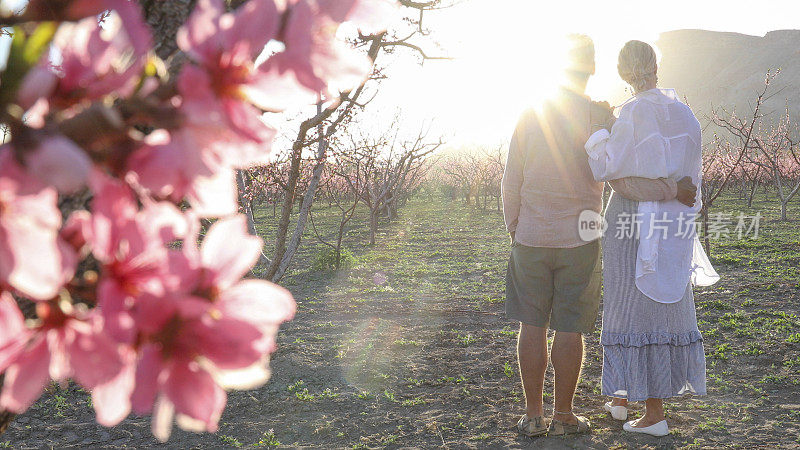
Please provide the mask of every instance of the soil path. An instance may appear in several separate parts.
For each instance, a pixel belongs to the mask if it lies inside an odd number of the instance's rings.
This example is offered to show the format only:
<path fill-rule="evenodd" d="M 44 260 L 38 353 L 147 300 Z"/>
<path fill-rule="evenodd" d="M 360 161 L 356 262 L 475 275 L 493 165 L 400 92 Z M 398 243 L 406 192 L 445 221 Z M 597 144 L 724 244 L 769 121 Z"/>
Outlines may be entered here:
<path fill-rule="evenodd" d="M 800 252 L 800 234 L 776 235 L 764 244 L 778 252 L 767 257 L 776 264 L 772 277 L 767 263 L 757 266 L 728 261 L 718 266 L 724 277 L 716 287 L 696 293 L 709 366 L 709 397 L 670 400 L 667 412 L 674 433 L 664 438 L 628 435 L 600 409 L 605 399 L 599 396 L 601 353 L 597 333 L 587 337 L 586 361 L 576 404 L 578 413 L 588 416 L 596 427 L 591 436 L 531 439 L 518 436 L 513 427 L 523 407 L 515 354 L 516 326 L 504 317 L 502 304 L 508 245 L 498 213 L 474 211 L 453 203 L 412 201 L 396 222 L 384 227 L 376 247 L 353 247 L 358 263 L 337 275 L 298 269 L 285 283 L 295 294 L 299 307 L 296 319 L 282 329 L 272 364 L 273 380 L 259 390 L 232 393 L 218 433 L 198 435 L 175 430 L 168 444 L 160 444 L 150 435 L 148 418 L 131 417 L 112 430 L 95 425 L 87 394 L 74 386 L 54 387 L 28 412 L 17 419 L 0 439 L 0 444 L 15 448 L 68 447 L 230 447 L 273 446 L 340 448 L 409 447 L 540 448 L 603 448 L 800 447 L 800 330 L 798 285 L 779 268 Z M 739 253 L 765 253 L 764 249 L 744 247 L 727 249 L 720 257 L 740 258 Z M 316 250 L 313 246 L 298 257 L 298 267 L 309 266 Z M 552 382 L 547 381 L 545 410 L 552 409 Z M 360 235 L 349 238 L 363 243 Z"/>

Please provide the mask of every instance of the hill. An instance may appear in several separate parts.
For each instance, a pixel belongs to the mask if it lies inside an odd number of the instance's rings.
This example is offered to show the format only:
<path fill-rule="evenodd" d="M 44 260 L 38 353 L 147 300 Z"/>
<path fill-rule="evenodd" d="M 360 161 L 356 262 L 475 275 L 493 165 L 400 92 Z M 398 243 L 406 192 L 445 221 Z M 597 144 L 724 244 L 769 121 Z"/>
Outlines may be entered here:
<path fill-rule="evenodd" d="M 800 34 L 800 30 L 786 30 L 772 31 L 761 37 L 735 33 L 698 30 L 679 30 L 662 33 L 656 43 L 662 54 L 659 70 L 659 86 L 676 88 L 681 97 L 687 100 L 699 118 L 711 112 L 714 107 L 734 108 L 743 115 L 749 112 L 758 92 L 762 89 L 766 71 L 780 68 L 781 72 L 769 91 L 777 94 L 766 103 L 767 110 L 779 115 L 787 103 L 793 114 L 800 116 Z"/>

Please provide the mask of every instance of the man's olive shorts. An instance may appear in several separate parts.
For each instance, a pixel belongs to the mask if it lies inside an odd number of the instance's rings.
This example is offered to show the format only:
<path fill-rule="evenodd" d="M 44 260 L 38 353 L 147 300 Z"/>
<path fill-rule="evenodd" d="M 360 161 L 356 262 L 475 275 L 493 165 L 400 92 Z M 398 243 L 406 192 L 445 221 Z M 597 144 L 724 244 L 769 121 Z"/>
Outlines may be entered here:
<path fill-rule="evenodd" d="M 509 318 L 529 325 L 566 332 L 591 333 L 594 329 L 600 301 L 601 278 L 600 239 L 574 248 L 555 248 L 529 247 L 517 243 L 513 243 L 509 261 L 506 282 L 506 313 Z"/>

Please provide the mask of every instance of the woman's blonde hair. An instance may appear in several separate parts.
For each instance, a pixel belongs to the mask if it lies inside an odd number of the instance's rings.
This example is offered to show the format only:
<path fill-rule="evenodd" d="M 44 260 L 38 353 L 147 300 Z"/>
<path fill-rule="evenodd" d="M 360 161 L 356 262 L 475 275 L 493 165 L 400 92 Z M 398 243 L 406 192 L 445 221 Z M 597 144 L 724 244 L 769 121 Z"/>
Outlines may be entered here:
<path fill-rule="evenodd" d="M 636 40 L 632 40 L 627 42 L 619 53 L 618 62 L 618 72 L 622 79 L 631 85 L 637 93 L 644 90 L 648 83 L 656 81 L 657 59 L 656 53 L 650 45 L 644 42 Z"/>

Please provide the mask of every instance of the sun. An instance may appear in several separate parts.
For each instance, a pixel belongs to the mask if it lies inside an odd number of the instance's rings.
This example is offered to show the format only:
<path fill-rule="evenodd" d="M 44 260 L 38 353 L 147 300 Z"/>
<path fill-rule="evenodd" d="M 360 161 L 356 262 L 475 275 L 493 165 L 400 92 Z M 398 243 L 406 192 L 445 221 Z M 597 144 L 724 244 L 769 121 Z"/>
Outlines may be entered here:
<path fill-rule="evenodd" d="M 560 85 L 564 84 L 564 71 L 566 67 L 566 36 L 555 35 L 546 44 L 531 46 L 498 44 L 487 40 L 482 46 L 475 45 L 459 60 L 453 62 L 454 72 L 461 75 L 453 77 L 449 89 L 471 95 L 471 108 L 462 108 L 451 113 L 461 117 L 462 123 L 475 123 L 474 114 L 481 114 L 482 122 L 473 127 L 474 132 L 494 133 L 503 128 L 510 133 L 520 114 L 526 109 L 532 108 L 539 109 L 547 99 L 553 97 Z"/>
<path fill-rule="evenodd" d="M 413 116 L 424 116 L 433 110 L 437 112 L 435 119 L 440 128 L 458 130 L 453 138 L 457 141 L 474 141 L 495 143 L 499 140 L 508 139 L 521 113 L 528 108 L 540 108 L 548 98 L 553 97 L 564 80 L 564 70 L 566 66 L 566 36 L 556 35 L 545 44 L 531 46 L 515 45 L 489 40 L 481 40 L 461 44 L 460 50 L 451 61 L 427 64 L 418 70 L 411 70 L 403 75 L 408 85 L 415 86 L 403 93 L 404 110 Z"/>
<path fill-rule="evenodd" d="M 620 90 L 621 81 L 616 74 L 616 53 L 628 36 L 627 31 L 567 13 L 560 15 L 545 14 L 539 2 L 509 0 L 493 3 L 486 0 L 464 3 L 441 13 L 439 22 L 433 14 L 428 23 L 437 33 L 433 38 L 451 59 L 444 61 L 426 61 L 423 66 L 398 65 L 389 83 L 398 86 L 387 100 L 402 105 L 403 111 L 412 117 L 433 119 L 440 130 L 452 130 L 448 141 L 492 145 L 509 140 L 518 119 L 525 109 L 539 108 L 564 84 L 569 34 L 579 32 L 587 33 L 595 41 L 597 74 L 590 78 L 586 93 L 595 99 L 619 102 L 625 98 L 611 98 L 611 94 Z M 569 10 L 565 4 L 560 9 Z"/>

